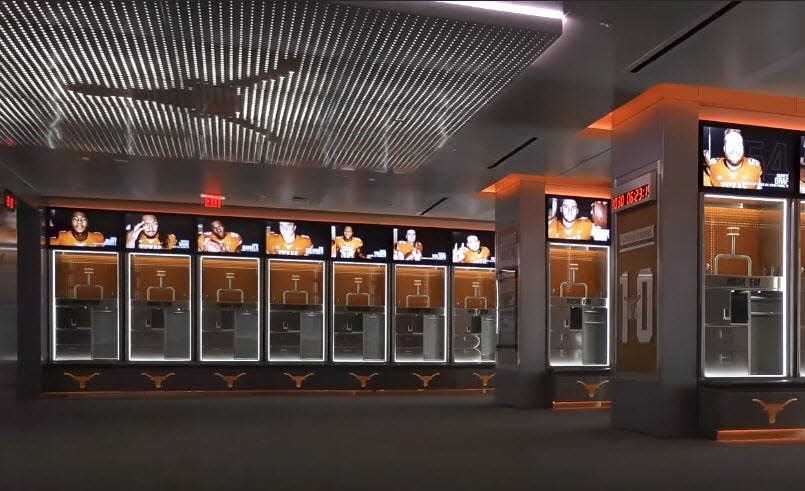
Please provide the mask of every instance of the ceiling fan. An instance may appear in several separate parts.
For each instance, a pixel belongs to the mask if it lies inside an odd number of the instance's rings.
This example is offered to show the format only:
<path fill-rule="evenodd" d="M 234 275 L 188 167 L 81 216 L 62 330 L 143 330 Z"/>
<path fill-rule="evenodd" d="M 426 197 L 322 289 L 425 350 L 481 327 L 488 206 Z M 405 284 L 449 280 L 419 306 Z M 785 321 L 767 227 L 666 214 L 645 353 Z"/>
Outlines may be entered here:
<path fill-rule="evenodd" d="M 277 68 L 259 74 L 217 84 L 211 84 L 205 81 L 186 80 L 182 88 L 160 89 L 119 89 L 90 84 L 70 84 L 66 86 L 67 90 L 89 96 L 104 97 L 128 97 L 142 101 L 150 101 L 186 109 L 190 115 L 202 117 L 212 117 L 217 116 L 224 120 L 254 131 L 270 140 L 276 140 L 276 135 L 272 134 L 269 129 L 260 127 L 241 117 L 243 97 L 240 89 L 262 82 L 285 77 L 299 69 L 300 62 L 294 58 L 278 61 Z"/>

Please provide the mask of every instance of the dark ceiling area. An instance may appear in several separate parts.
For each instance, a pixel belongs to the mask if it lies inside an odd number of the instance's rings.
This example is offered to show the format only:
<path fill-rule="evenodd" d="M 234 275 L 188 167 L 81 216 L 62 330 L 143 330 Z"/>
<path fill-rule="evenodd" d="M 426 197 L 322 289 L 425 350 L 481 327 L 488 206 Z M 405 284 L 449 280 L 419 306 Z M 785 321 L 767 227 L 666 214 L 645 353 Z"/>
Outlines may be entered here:
<path fill-rule="evenodd" d="M 427 216 L 493 220 L 494 202 L 477 198 L 483 188 L 511 172 L 609 179 L 610 155 L 607 137 L 592 139 L 579 134 L 586 126 L 645 89 L 662 82 L 720 86 L 802 97 L 805 35 L 796 22 L 805 15 L 805 5 L 795 2 L 518 2 L 564 10 L 565 20 L 526 17 L 434 2 L 214 1 L 0 2 L 0 146 L 0 177 L 11 190 L 32 197 L 72 197 L 198 203 L 200 192 L 224 193 L 227 205 L 409 215 L 427 212 Z"/>

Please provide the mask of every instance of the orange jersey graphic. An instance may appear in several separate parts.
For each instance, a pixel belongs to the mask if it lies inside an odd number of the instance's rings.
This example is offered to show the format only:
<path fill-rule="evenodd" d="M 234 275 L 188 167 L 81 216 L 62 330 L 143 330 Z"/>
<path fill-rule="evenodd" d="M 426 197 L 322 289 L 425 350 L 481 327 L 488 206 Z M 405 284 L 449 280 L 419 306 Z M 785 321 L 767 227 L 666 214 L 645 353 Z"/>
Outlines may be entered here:
<path fill-rule="evenodd" d="M 399 241 L 397 244 L 396 249 L 403 257 L 406 260 L 412 259 L 414 250 L 418 251 L 419 253 L 423 253 L 423 247 L 422 243 L 418 242 L 411 243 L 407 241 Z"/>
<path fill-rule="evenodd" d="M 71 231 L 60 231 L 57 237 L 50 237 L 50 245 L 71 246 L 96 247 L 102 247 L 104 242 L 104 237 L 102 233 L 98 232 L 88 232 L 86 240 L 80 241 L 74 237 Z"/>
<path fill-rule="evenodd" d="M 363 244 L 361 238 L 353 237 L 349 240 L 344 239 L 343 236 L 338 236 L 334 241 L 331 250 L 331 257 L 336 258 L 352 258 L 359 257 Z"/>
<path fill-rule="evenodd" d="M 561 239 L 590 240 L 592 235 L 592 222 L 586 218 L 577 218 L 569 228 L 564 225 L 562 220 L 556 219 L 552 220 L 548 226 L 548 238 Z"/>
<path fill-rule="evenodd" d="M 292 243 L 286 243 L 281 234 L 271 233 L 266 236 L 266 254 L 304 256 L 308 254 L 307 250 L 312 247 L 312 242 L 308 235 L 296 235 Z"/>
<path fill-rule="evenodd" d="M 160 239 L 159 236 L 153 238 L 149 238 L 143 233 L 141 233 L 138 238 L 136 246 L 139 249 L 150 249 L 154 250 L 163 249 L 168 250 L 172 249 L 176 246 L 177 242 L 175 235 L 169 234 L 164 244 Z"/>
<path fill-rule="evenodd" d="M 757 189 L 761 182 L 762 169 L 759 161 L 753 158 L 743 157 L 740 161 L 740 166 L 734 171 L 727 166 L 725 158 L 721 157 L 715 159 L 708 165 L 707 170 L 704 174 L 703 179 L 705 186 L 747 189 Z"/>
<path fill-rule="evenodd" d="M 478 251 L 472 251 L 470 250 L 464 251 L 463 256 L 462 263 L 486 263 L 490 255 L 490 251 L 486 246 L 481 246 Z"/>
<path fill-rule="evenodd" d="M 242 238 L 236 232 L 227 232 L 223 238 L 219 238 L 211 232 L 204 232 L 198 236 L 198 250 L 204 252 L 239 252 L 242 245 Z"/>

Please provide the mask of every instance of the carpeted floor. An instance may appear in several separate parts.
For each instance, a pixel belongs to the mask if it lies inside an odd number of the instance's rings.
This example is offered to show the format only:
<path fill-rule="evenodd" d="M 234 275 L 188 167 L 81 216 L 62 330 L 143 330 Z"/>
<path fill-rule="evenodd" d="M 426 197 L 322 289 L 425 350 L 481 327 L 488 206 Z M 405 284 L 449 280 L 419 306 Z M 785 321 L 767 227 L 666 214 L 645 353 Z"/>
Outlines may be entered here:
<path fill-rule="evenodd" d="M 26 403 L 0 398 L 0 491 L 53 489 L 58 490 L 310 490 L 314 489 L 437 490 L 672 489 L 676 490 L 801 489 L 805 486 L 805 446 L 729 446 L 702 439 L 661 439 L 609 429 L 608 412 L 529 410 L 496 407 L 491 396 L 332 396 L 43 400 Z"/>

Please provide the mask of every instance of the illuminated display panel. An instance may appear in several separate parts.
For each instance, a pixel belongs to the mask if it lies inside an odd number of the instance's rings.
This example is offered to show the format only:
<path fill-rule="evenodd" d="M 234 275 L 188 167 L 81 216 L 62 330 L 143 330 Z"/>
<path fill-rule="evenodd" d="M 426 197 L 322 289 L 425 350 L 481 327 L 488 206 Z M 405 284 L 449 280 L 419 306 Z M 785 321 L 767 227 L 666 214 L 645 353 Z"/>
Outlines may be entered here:
<path fill-rule="evenodd" d="M 453 245 L 451 241 L 452 237 L 449 230 L 433 228 L 397 226 L 391 229 L 392 260 L 400 262 L 415 262 L 446 263 L 451 260 Z"/>
<path fill-rule="evenodd" d="M 67 247 L 101 249 L 117 249 L 123 245 L 121 234 L 122 228 L 122 217 L 120 213 L 104 211 L 95 211 L 83 209 L 67 209 L 51 208 L 46 211 L 46 227 L 49 245 L 61 248 Z"/>
<path fill-rule="evenodd" d="M 495 262 L 495 233 L 492 231 L 472 231 L 462 230 L 452 232 L 452 236 L 453 242 L 451 252 L 451 257 L 454 264 L 462 264 L 468 266 L 472 265 L 477 266 L 494 266 Z"/>
<path fill-rule="evenodd" d="M 609 201 L 596 198 L 588 198 L 572 196 L 546 196 L 546 206 L 547 214 L 546 229 L 547 239 L 565 241 L 605 244 L 610 242 L 610 228 L 611 218 L 609 208 Z"/>
<path fill-rule="evenodd" d="M 308 222 L 293 220 L 276 220 L 266 222 L 265 233 L 265 251 L 268 256 L 283 257 L 293 256 L 321 258 L 329 255 L 331 245 L 330 230 L 324 222 Z"/>
<path fill-rule="evenodd" d="M 242 255 L 257 254 L 261 252 L 264 241 L 264 225 L 263 221 L 228 217 L 200 217 L 196 219 L 195 243 L 193 248 L 199 252 L 206 254 L 237 254 Z"/>
<path fill-rule="evenodd" d="M 390 232 L 390 227 L 342 222 L 338 224 L 330 225 L 330 240 L 331 244 L 329 254 L 331 258 L 343 260 L 385 262 L 391 259 L 391 250 L 388 239 Z"/>
<path fill-rule="evenodd" d="M 142 213 L 126 213 L 124 221 L 123 243 L 126 249 L 132 250 L 172 252 L 182 252 L 186 253 L 196 249 L 194 229 L 194 219 L 190 216 L 144 212 Z"/>
<path fill-rule="evenodd" d="M 699 155 L 701 171 L 700 188 L 709 192 L 725 192 L 734 194 L 738 191 L 749 193 L 785 194 L 793 189 L 794 159 L 798 157 L 799 137 L 794 131 L 733 124 L 701 121 L 700 126 Z"/>
<path fill-rule="evenodd" d="M 612 211 L 616 212 L 628 207 L 637 205 L 649 201 L 653 198 L 652 192 L 653 190 L 651 184 L 648 183 L 613 197 L 612 200 Z"/>

